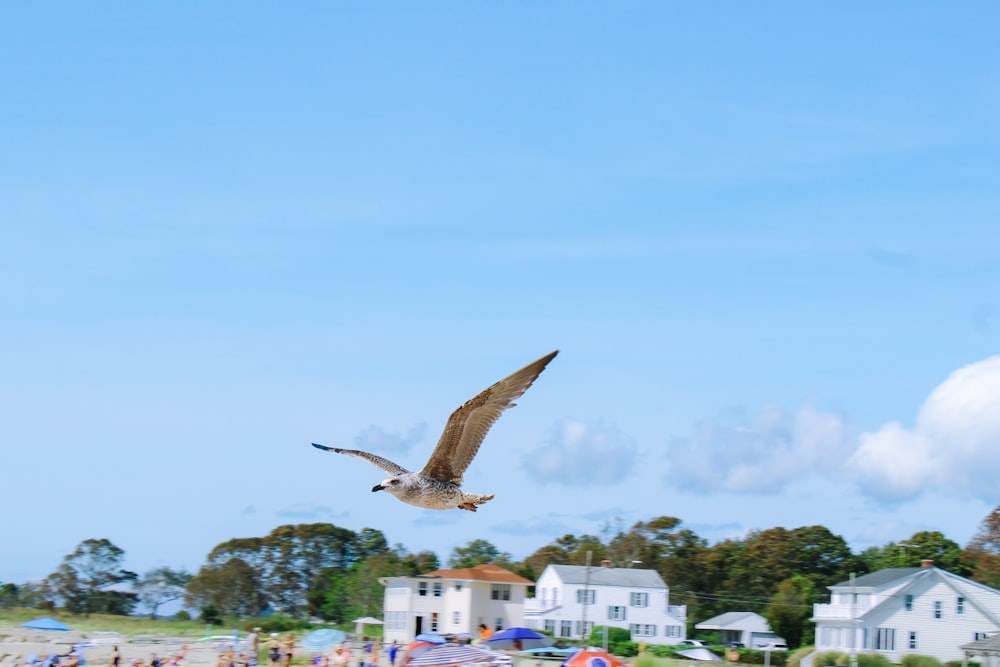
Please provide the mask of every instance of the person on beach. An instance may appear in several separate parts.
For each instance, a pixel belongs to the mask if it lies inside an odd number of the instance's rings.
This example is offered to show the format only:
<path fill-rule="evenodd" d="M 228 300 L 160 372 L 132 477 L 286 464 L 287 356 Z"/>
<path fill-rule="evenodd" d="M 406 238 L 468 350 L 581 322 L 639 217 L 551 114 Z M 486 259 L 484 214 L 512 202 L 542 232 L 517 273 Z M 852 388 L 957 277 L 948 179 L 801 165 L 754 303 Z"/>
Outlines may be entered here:
<path fill-rule="evenodd" d="M 281 660 L 281 642 L 279 641 L 277 633 L 271 633 L 270 637 L 266 644 L 270 667 L 277 667 Z"/>
<path fill-rule="evenodd" d="M 291 664 L 294 653 L 295 640 L 293 633 L 288 633 L 285 638 L 284 642 L 282 642 L 282 650 L 284 661 L 284 667 L 291 667 Z"/>
<path fill-rule="evenodd" d="M 112 652 L 111 659 L 110 667 L 120 667 L 121 657 L 119 650 L 117 645 L 115 645 Z"/>
<path fill-rule="evenodd" d="M 398 644 L 396 640 L 393 640 L 387 648 L 387 653 L 390 665 L 390 667 L 395 667 L 395 663 L 397 655 L 398 649 Z"/>

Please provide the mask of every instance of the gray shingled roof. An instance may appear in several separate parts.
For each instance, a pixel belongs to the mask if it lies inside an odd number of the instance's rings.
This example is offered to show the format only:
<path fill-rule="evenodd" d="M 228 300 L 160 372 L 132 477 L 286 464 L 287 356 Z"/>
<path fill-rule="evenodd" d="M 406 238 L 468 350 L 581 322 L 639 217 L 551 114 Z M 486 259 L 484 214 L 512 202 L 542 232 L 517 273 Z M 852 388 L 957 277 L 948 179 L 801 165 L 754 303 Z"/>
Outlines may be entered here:
<path fill-rule="evenodd" d="M 887 568 L 871 573 L 856 577 L 854 584 L 857 587 L 878 587 L 890 582 L 904 578 L 923 571 L 929 570 L 931 568 L 913 567 L 907 568 Z M 850 580 L 828 587 L 831 588 L 849 588 L 851 584 Z"/>
<path fill-rule="evenodd" d="M 1000 655 L 1000 633 L 983 639 L 960 645 L 959 647 L 969 655 Z"/>
<path fill-rule="evenodd" d="M 695 628 L 702 629 L 723 629 L 737 624 L 742 621 L 750 619 L 757 618 L 764 620 L 761 616 L 753 612 L 743 611 L 730 611 L 705 620 L 697 624 Z"/>
<path fill-rule="evenodd" d="M 600 566 L 590 566 L 589 571 L 589 585 L 618 586 L 636 588 L 667 588 L 667 585 L 656 570 L 628 568 L 615 568 Z M 583 585 L 588 581 L 587 567 L 571 565 L 548 565 L 553 568 L 564 583 Z"/>

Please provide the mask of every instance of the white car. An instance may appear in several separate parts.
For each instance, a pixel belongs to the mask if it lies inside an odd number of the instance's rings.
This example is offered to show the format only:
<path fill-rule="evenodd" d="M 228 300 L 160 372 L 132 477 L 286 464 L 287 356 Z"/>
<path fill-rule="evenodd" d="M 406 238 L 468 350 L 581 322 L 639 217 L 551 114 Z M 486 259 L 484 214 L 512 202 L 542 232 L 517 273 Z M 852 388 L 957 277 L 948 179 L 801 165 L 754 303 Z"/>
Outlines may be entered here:
<path fill-rule="evenodd" d="M 789 650 L 787 644 L 783 643 L 771 642 L 773 643 L 764 644 L 757 646 L 761 650 L 765 650 L 778 651 L 778 650 L 785 651 Z"/>
<path fill-rule="evenodd" d="M 677 643 L 676 646 L 704 647 L 707 645 L 703 641 L 692 639 L 685 639 Z"/>

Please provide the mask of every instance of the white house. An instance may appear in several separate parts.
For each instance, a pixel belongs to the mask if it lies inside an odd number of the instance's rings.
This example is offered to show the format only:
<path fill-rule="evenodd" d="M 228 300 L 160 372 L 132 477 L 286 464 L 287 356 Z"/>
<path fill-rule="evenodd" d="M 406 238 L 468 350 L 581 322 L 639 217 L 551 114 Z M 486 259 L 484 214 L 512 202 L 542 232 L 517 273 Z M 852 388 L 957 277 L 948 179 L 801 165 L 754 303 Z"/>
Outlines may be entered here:
<path fill-rule="evenodd" d="M 548 565 L 536 583 L 536 597 L 525 601 L 525 622 L 528 627 L 547 630 L 560 638 L 578 639 L 589 637 L 594 625 L 629 629 L 633 641 L 650 644 L 675 644 L 686 637 L 686 605 L 669 605 L 669 587 L 655 570 L 611 567 L 608 561 L 601 566 Z"/>
<path fill-rule="evenodd" d="M 739 642 L 750 648 L 756 648 L 773 643 L 784 643 L 784 639 L 772 632 L 766 619 L 757 613 L 746 611 L 731 611 L 705 620 L 695 625 L 695 629 L 715 631 L 719 631 L 719 641 L 724 644 L 732 642 Z"/>
<path fill-rule="evenodd" d="M 943 661 L 963 659 L 961 646 L 1000 630 L 1000 592 L 933 566 L 933 561 L 923 561 L 922 567 L 882 569 L 830 587 L 831 603 L 814 605 L 813 620 L 816 624 L 816 651 L 836 650 L 848 653 L 852 651 L 881 654 L 897 664 L 905 654 L 931 655 Z"/>
<path fill-rule="evenodd" d="M 385 641 L 409 642 L 418 634 L 425 632 L 448 634 L 468 633 L 476 636 L 476 630 L 481 623 L 493 630 L 524 625 L 523 607 L 526 591 L 532 582 L 496 565 L 486 564 L 470 568 L 436 571 L 414 577 L 390 577 L 379 579 L 385 587 L 383 633 Z"/>

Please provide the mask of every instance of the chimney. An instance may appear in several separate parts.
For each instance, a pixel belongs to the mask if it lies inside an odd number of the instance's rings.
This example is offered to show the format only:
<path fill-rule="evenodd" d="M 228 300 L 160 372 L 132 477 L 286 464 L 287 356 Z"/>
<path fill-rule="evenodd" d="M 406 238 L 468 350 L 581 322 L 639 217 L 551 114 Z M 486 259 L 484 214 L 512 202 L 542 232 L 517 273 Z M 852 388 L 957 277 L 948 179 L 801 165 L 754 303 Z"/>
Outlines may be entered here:
<path fill-rule="evenodd" d="M 921 562 L 921 567 L 924 568 L 929 568 L 933 567 L 934 563 L 934 561 L 930 559 L 922 559 Z"/>
<path fill-rule="evenodd" d="M 602 567 L 609 568 L 613 567 L 612 566 L 612 561 L 610 560 L 605 559 L 601 561 L 601 562 Z"/>

